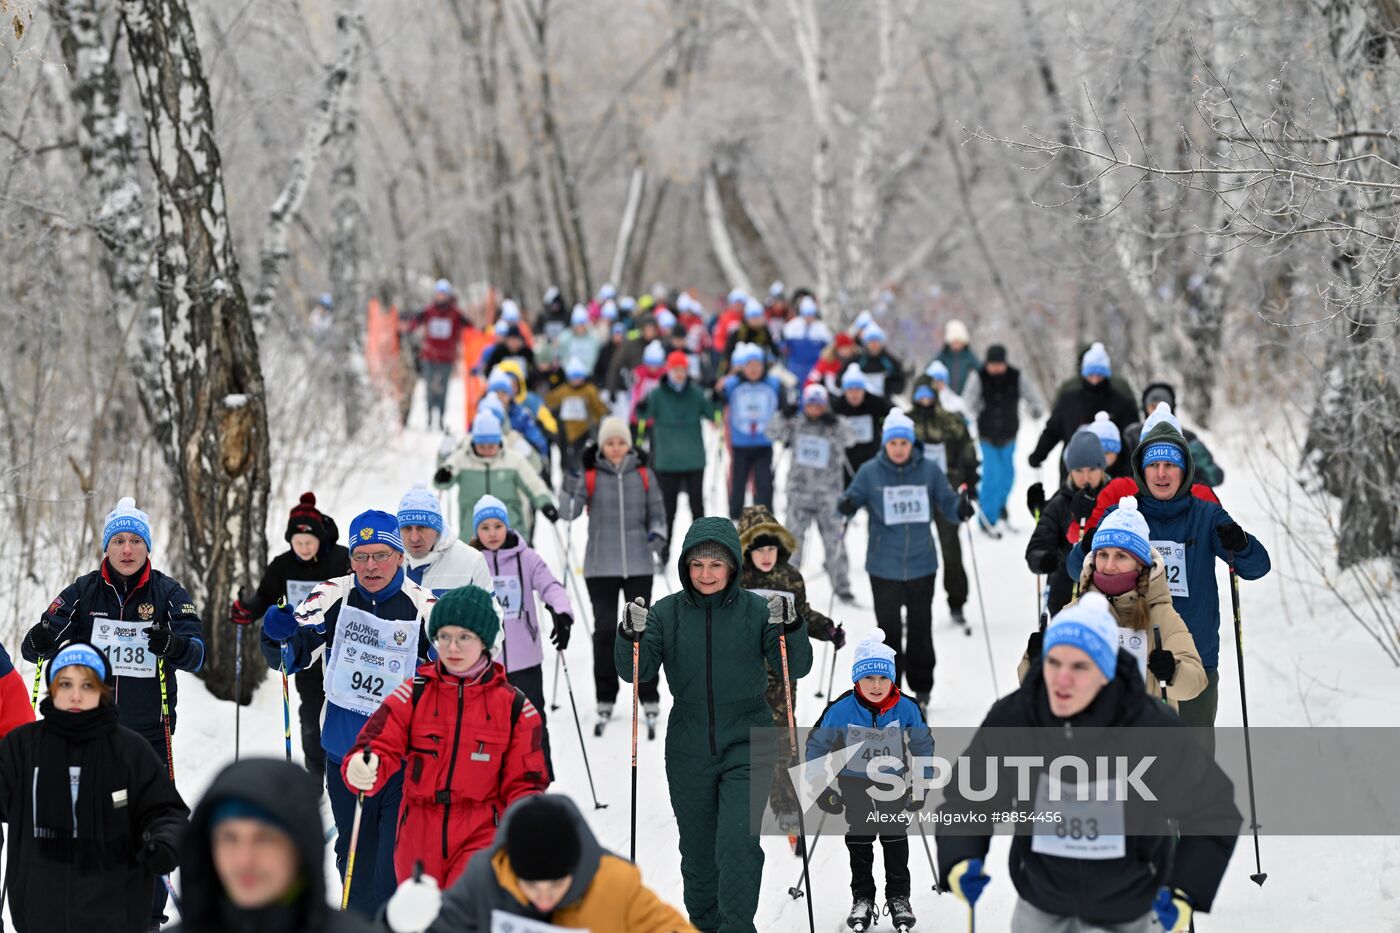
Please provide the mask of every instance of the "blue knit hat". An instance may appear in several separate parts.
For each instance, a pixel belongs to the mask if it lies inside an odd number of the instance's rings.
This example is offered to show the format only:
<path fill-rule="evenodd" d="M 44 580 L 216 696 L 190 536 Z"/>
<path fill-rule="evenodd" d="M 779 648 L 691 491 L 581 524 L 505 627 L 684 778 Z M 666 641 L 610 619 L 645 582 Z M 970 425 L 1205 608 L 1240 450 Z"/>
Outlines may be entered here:
<path fill-rule="evenodd" d="M 895 651 L 885 643 L 885 633 L 877 627 L 861 639 L 855 649 L 855 658 L 852 669 L 852 683 L 856 682 L 866 676 L 881 675 L 892 681 L 896 680 Z"/>
<path fill-rule="evenodd" d="M 502 424 L 500 419 L 489 410 L 480 410 L 477 415 L 472 427 L 471 439 L 474 444 L 500 444 L 502 439 Z"/>
<path fill-rule="evenodd" d="M 913 399 L 916 403 L 925 400 L 934 400 L 936 396 L 931 386 L 927 384 L 923 384 L 916 388 L 913 395 Z"/>
<path fill-rule="evenodd" d="M 877 325 L 872 324 L 862 332 L 862 340 L 866 343 L 877 342 L 884 343 L 888 337 L 883 330 Z"/>
<path fill-rule="evenodd" d="M 148 551 L 152 550 L 152 539 L 149 516 L 136 508 L 133 497 L 122 497 L 114 510 L 107 515 L 103 531 L 103 552 L 107 550 L 110 541 L 116 534 L 125 532 L 137 534 L 146 544 Z"/>
<path fill-rule="evenodd" d="M 931 380 L 946 384 L 950 382 L 950 374 L 946 365 L 938 360 L 933 360 L 926 369 L 925 373 Z"/>
<path fill-rule="evenodd" d="M 397 523 L 400 529 L 409 526 L 419 526 L 431 528 L 439 534 L 443 533 L 445 526 L 439 498 L 420 483 L 404 494 L 398 506 Z"/>
<path fill-rule="evenodd" d="M 590 318 L 587 308 L 581 304 L 576 304 L 571 312 L 570 321 L 570 326 L 581 326 L 590 324 Z"/>
<path fill-rule="evenodd" d="M 1111 376 L 1111 360 L 1102 342 L 1094 342 L 1081 359 L 1081 376 L 1085 377 L 1094 376 L 1101 376 L 1107 378 Z"/>
<path fill-rule="evenodd" d="M 653 340 L 644 347 L 642 360 L 645 365 L 653 367 L 661 367 L 665 360 L 665 350 L 659 340 Z"/>
<path fill-rule="evenodd" d="M 586 378 L 589 372 L 587 368 L 579 358 L 575 356 L 571 356 L 565 364 L 564 369 L 565 376 L 569 380 L 580 380 Z"/>
<path fill-rule="evenodd" d="M 357 547 L 375 544 L 383 544 L 401 553 L 405 550 L 399 533 L 399 525 L 395 516 L 380 510 L 369 510 L 358 515 L 351 523 L 348 547 L 353 552 Z"/>
<path fill-rule="evenodd" d="M 1114 547 L 1130 552 L 1145 566 L 1153 564 L 1153 553 L 1149 540 L 1150 532 L 1146 520 L 1138 510 L 1138 502 L 1134 496 L 1125 496 L 1118 503 L 1117 508 L 1109 512 L 1102 520 L 1092 539 L 1091 553 L 1106 547 Z"/>
<path fill-rule="evenodd" d="M 55 674 L 64 667 L 76 665 L 87 667 L 93 670 L 101 681 L 107 682 L 109 675 L 109 667 L 105 656 L 93 646 L 84 642 L 71 642 L 59 650 L 47 667 L 45 672 L 46 684 L 51 685 Z"/>
<path fill-rule="evenodd" d="M 750 362 L 757 361 L 762 362 L 764 358 L 764 351 L 756 344 L 745 342 L 737 345 L 732 356 L 732 363 L 735 368 L 741 368 Z"/>
<path fill-rule="evenodd" d="M 498 519 L 509 529 L 510 523 L 508 514 L 505 504 L 498 498 L 491 495 L 485 495 L 476 502 L 473 509 L 472 525 L 474 535 L 481 522 L 490 519 Z"/>
<path fill-rule="evenodd" d="M 1043 639 L 1043 657 L 1056 645 L 1068 645 L 1083 650 L 1110 681 L 1115 677 L 1119 639 L 1117 622 L 1106 598 L 1100 593 L 1091 591 L 1082 595 L 1078 601 L 1067 606 L 1051 620 L 1045 631 Z"/>
<path fill-rule="evenodd" d="M 295 834 L 289 825 L 265 808 L 252 801 L 240 798 L 224 798 L 210 810 L 208 825 L 211 831 L 224 821 L 232 819 L 250 819 L 271 826 L 286 835 L 295 838 Z"/>
<path fill-rule="evenodd" d="M 841 388 L 843 392 L 853 389 L 860 389 L 864 390 L 868 388 L 868 384 L 863 372 L 859 368 L 859 366 L 854 362 L 848 365 L 842 376 L 841 383 Z"/>
<path fill-rule="evenodd" d="M 602 304 L 600 311 L 600 317 L 606 321 L 616 321 L 619 315 L 617 305 L 613 300 L 609 299 Z"/>
<path fill-rule="evenodd" d="M 1107 412 L 1101 411 L 1096 413 L 1094 421 L 1087 428 L 1099 438 L 1104 453 L 1120 453 L 1122 449 L 1122 443 L 1121 434 L 1117 426 L 1111 421 Z"/>
<path fill-rule="evenodd" d="M 493 370 L 489 377 L 486 389 L 490 392 L 504 392 L 508 394 L 514 394 L 514 387 L 510 379 L 504 372 L 497 370 Z"/>
<path fill-rule="evenodd" d="M 1151 443 L 1144 451 L 1141 460 L 1141 465 L 1144 469 L 1149 465 L 1156 462 L 1171 462 L 1183 470 L 1187 469 L 1185 453 L 1182 447 L 1175 443 L 1165 440 Z"/>
<path fill-rule="evenodd" d="M 886 416 L 883 425 L 882 444 L 886 444 L 895 439 L 904 439 L 912 443 L 915 439 L 914 425 L 911 419 L 904 413 L 896 409 Z"/>

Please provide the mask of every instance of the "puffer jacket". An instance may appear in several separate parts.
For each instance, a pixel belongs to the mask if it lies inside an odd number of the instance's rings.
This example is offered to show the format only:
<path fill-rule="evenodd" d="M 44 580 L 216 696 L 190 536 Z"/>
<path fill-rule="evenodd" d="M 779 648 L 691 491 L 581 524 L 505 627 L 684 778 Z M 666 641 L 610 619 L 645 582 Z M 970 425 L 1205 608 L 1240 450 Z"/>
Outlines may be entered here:
<path fill-rule="evenodd" d="M 654 569 L 648 537 L 666 538 L 666 514 L 658 480 L 648 467 L 646 454 L 638 449 L 631 450 L 617 467 L 601 455 L 593 443 L 582 454 L 582 470 L 566 475 L 560 498 L 560 515 L 569 522 L 588 512 L 588 535 L 583 568 L 585 577 L 649 577 Z M 594 481 L 591 499 L 587 489 L 589 471 L 593 471 Z"/>
<path fill-rule="evenodd" d="M 554 576 L 538 552 L 524 543 L 518 534 L 512 531 L 507 533 L 504 544 L 497 550 L 486 549 L 474 538 L 472 546 L 481 551 L 493 581 L 493 586 L 487 590 L 495 593 L 497 606 L 503 613 L 504 638 L 502 660 L 508 673 L 540 665 L 543 659 L 542 619 L 535 600 L 536 595 L 555 613 L 573 615 L 566 589 Z"/>
<path fill-rule="evenodd" d="M 552 503 L 550 491 L 534 468 L 516 451 L 504 446 L 491 458 L 479 457 L 468 440 L 449 456 L 442 466 L 450 472 L 451 478 L 445 483 L 434 482 L 437 488 L 446 488 L 454 483 L 458 486 L 459 524 L 465 539 L 470 541 L 474 506 L 482 496 L 490 494 L 502 500 L 506 507 L 510 526 L 528 533 L 532 525 L 530 510 Z"/>
<path fill-rule="evenodd" d="M 957 524 L 958 497 L 949 484 L 944 471 L 933 461 L 925 457 L 922 442 L 916 441 L 909 460 L 902 465 L 895 465 L 883 448 L 875 458 L 861 466 L 844 497 L 858 508 L 865 507 L 869 513 L 869 536 L 864 569 L 873 577 L 905 581 L 933 575 L 938 568 L 938 555 L 931 530 L 934 509 L 950 522 Z M 893 523 L 885 511 L 886 490 L 899 487 L 918 487 L 926 490 L 929 513 L 925 522 Z"/>

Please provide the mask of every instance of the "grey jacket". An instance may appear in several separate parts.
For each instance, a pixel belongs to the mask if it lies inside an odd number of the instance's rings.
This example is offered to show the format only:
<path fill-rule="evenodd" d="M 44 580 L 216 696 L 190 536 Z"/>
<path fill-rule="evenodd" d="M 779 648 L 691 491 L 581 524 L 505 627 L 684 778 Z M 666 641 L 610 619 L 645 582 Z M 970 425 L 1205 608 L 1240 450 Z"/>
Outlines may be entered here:
<path fill-rule="evenodd" d="M 771 440 L 783 443 L 786 449 L 787 492 L 789 501 L 800 500 L 806 502 L 826 500 L 833 504 L 843 491 L 847 448 L 855 443 L 851 429 L 845 420 L 828 412 L 813 421 L 800 411 L 792 415 L 775 413 L 766 428 L 766 434 Z"/>
<path fill-rule="evenodd" d="M 655 474 L 645 467 L 645 455 L 636 450 L 629 452 L 616 469 L 591 443 L 582 456 L 582 471 L 567 475 L 561 494 L 559 508 L 561 517 L 571 522 L 588 510 L 589 530 L 584 563 L 584 577 L 629 577 L 652 576 L 653 561 L 648 538 L 654 534 L 664 541 L 666 534 L 666 518 L 664 504 Z M 590 502 L 587 487 L 587 475 L 590 470 L 595 471 L 593 494 Z M 646 480 L 642 477 L 641 469 L 647 469 Z"/>

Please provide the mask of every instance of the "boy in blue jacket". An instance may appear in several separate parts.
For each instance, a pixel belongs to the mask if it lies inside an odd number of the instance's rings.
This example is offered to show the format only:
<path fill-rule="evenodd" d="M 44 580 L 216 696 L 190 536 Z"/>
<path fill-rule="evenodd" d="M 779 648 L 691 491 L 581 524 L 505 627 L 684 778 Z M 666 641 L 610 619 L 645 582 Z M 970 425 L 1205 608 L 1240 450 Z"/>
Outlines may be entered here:
<path fill-rule="evenodd" d="M 764 351 L 756 345 L 741 342 L 734 350 L 731 363 L 737 372 L 724 379 L 721 391 L 725 405 L 731 457 L 729 516 L 736 522 L 741 516 L 750 475 L 754 481 L 754 504 L 773 508 L 772 442 L 766 434 L 766 428 L 773 415 L 780 410 L 783 396 L 781 384 L 775 377 L 767 375 Z"/>
<path fill-rule="evenodd" d="M 878 835 L 884 852 L 886 909 L 896 929 L 910 928 L 916 923 L 910 904 L 908 812 L 918 812 L 923 798 L 907 789 L 903 798 L 892 802 L 880 801 L 871 792 L 886 785 L 872 782 L 866 768 L 878 766 L 883 774 L 902 774 L 908 769 L 903 765 L 888 767 L 872 765 L 873 759 L 894 758 L 904 763 L 908 755 L 930 758 L 935 746 L 920 706 L 900 694 L 895 679 L 895 651 L 884 643 L 884 633 L 876 628 L 857 644 L 852 672 L 853 688 L 831 702 L 806 741 L 806 757 L 810 761 L 838 749 L 860 744 L 862 750 L 850 758 L 837 776 L 835 788 L 829 787 L 816 801 L 825 812 L 835 815 L 845 810 L 848 830 L 845 837 L 851 865 L 853 906 L 846 923 L 852 930 L 866 930 L 878 915 L 874 906 L 876 888 L 873 874 L 874 838 Z"/>

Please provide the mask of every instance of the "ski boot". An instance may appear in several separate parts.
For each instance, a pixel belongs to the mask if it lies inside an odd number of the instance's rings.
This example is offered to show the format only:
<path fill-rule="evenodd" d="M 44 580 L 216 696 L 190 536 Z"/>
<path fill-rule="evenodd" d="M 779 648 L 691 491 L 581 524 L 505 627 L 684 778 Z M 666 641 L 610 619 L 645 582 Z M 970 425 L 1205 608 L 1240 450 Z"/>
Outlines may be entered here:
<path fill-rule="evenodd" d="M 611 718 L 614 708 L 613 704 L 600 703 L 597 710 L 597 721 L 594 727 L 594 737 L 601 737 L 604 733 L 605 728 Z"/>
<path fill-rule="evenodd" d="M 910 898 L 903 896 L 887 898 L 885 909 L 891 919 L 892 924 L 899 933 L 906 933 L 915 925 L 916 919 L 911 907 Z"/>
<path fill-rule="evenodd" d="M 868 929 L 872 926 L 877 915 L 873 899 L 865 897 L 856 897 L 846 922 L 850 929 L 859 933 Z"/>
<path fill-rule="evenodd" d="M 836 591 L 835 597 L 844 605 L 854 605 L 856 602 L 856 596 L 848 589 Z"/>
<path fill-rule="evenodd" d="M 959 607 L 950 609 L 950 617 L 952 622 L 958 627 L 962 629 L 967 636 L 971 636 L 971 630 L 962 608 Z"/>
<path fill-rule="evenodd" d="M 977 518 L 978 528 L 989 537 L 995 540 L 1000 540 L 1003 534 L 994 526 L 987 523 L 984 517 L 979 511 Z"/>
<path fill-rule="evenodd" d="M 659 702 L 648 702 L 642 704 L 645 717 L 645 724 L 647 732 L 647 737 L 649 741 L 654 741 L 656 737 L 656 729 L 659 716 Z"/>
<path fill-rule="evenodd" d="M 927 722 L 927 710 L 930 699 L 930 693 L 915 693 L 914 700 L 919 709 L 921 715 Z"/>

